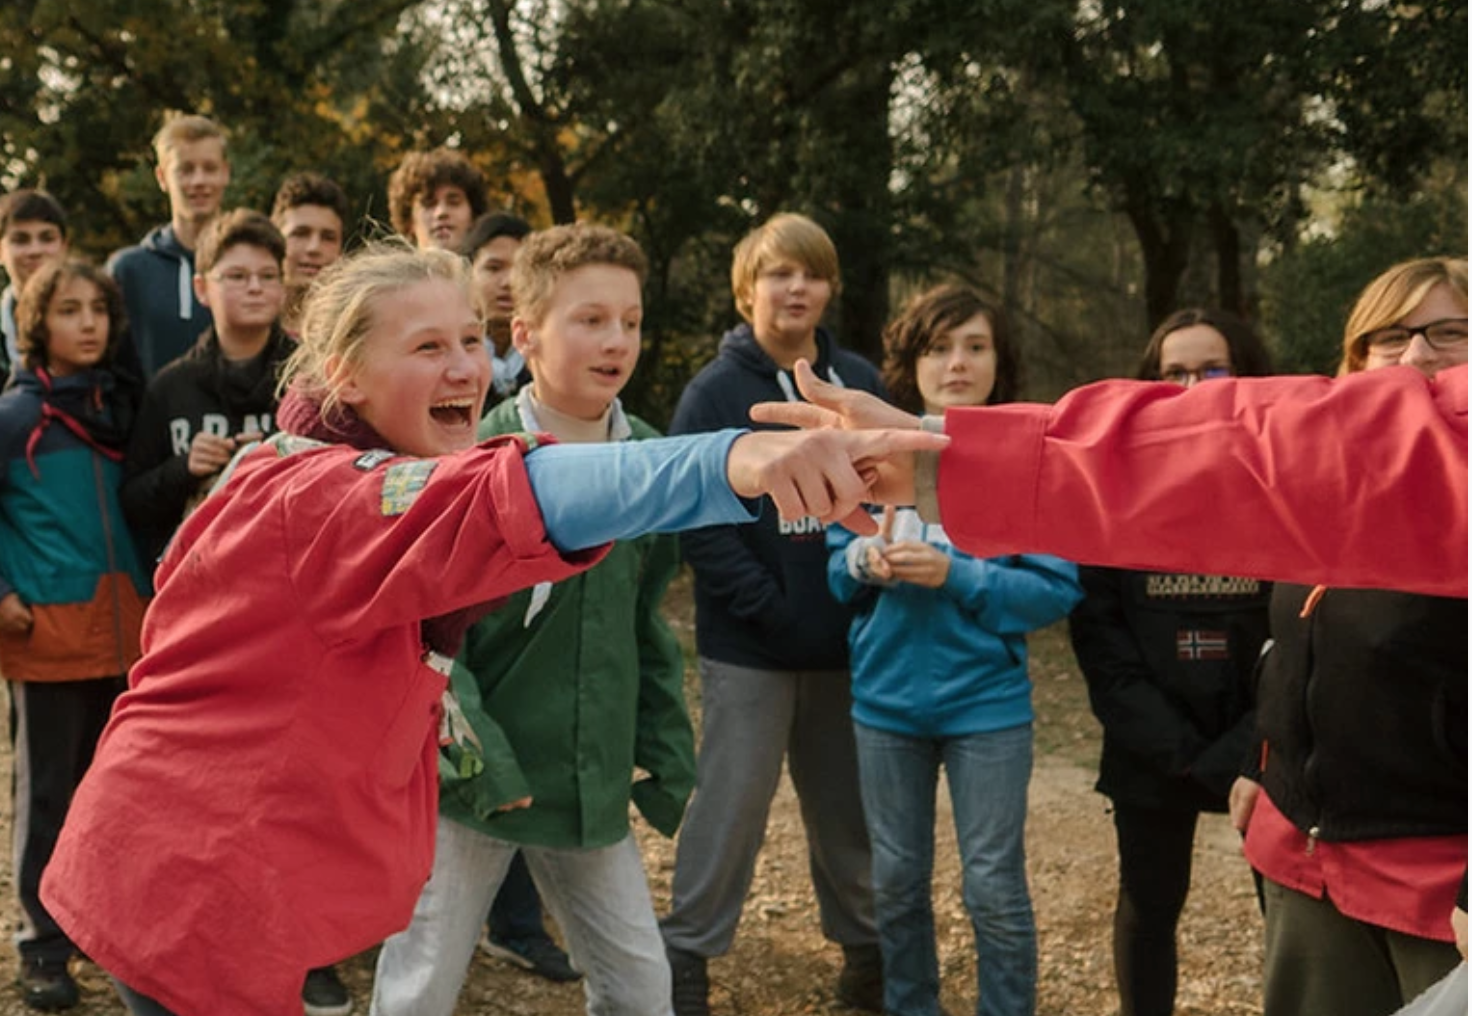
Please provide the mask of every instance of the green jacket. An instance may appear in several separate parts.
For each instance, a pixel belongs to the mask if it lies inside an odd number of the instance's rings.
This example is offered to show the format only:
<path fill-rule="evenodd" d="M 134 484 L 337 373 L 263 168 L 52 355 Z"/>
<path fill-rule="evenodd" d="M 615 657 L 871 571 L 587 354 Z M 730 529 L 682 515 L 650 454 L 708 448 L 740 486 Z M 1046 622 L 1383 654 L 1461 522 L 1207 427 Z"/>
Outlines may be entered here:
<path fill-rule="evenodd" d="M 481 744 L 485 767 L 469 775 L 442 764 L 441 814 L 501 840 L 557 848 L 596 848 L 616 843 L 627 835 L 630 799 L 655 829 L 669 837 L 679 826 L 695 777 L 693 734 L 683 695 L 683 653 L 658 608 L 678 565 L 678 543 L 667 533 L 618 542 L 598 566 L 556 585 L 520 592 L 471 628 L 450 680 L 462 712 Z M 515 398 L 494 408 L 481 424 L 480 437 L 525 431 Z M 627 416 L 634 440 L 659 435 L 642 421 Z M 530 796 L 532 807 L 497 813 L 496 807 Z"/>

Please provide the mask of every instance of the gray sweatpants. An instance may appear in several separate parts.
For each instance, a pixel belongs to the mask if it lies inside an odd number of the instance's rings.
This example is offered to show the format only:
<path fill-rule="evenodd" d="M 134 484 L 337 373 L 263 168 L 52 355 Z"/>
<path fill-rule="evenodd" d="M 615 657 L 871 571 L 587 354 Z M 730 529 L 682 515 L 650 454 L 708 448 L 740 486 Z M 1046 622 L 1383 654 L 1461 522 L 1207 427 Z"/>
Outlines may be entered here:
<path fill-rule="evenodd" d="M 842 945 L 877 944 L 871 880 L 871 855 L 859 790 L 848 672 L 840 671 L 807 672 L 754 670 L 701 658 L 703 733 L 698 756 L 697 785 L 679 837 L 671 911 L 661 924 L 666 945 L 704 957 L 723 955 L 732 943 L 764 837 L 770 805 L 778 784 L 784 753 L 799 800 L 809 848 L 809 863 L 825 937 Z"/>

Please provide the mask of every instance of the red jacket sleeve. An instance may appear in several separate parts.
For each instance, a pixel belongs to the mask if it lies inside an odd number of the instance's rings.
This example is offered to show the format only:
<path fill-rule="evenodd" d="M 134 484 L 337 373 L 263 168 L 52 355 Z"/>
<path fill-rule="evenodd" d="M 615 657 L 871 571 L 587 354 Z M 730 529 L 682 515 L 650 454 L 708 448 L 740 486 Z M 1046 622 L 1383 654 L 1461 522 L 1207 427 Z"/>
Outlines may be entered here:
<path fill-rule="evenodd" d="M 1430 382 L 1412 369 L 1389 368 L 1343 378 L 1291 377 L 1213 381 L 1186 389 L 1166 384 L 1106 382 L 1077 389 L 1053 406 L 1023 405 L 950 411 L 945 422 L 954 443 L 940 456 L 938 495 L 943 523 L 957 545 L 977 556 L 1036 551 L 1090 564 L 1236 575 L 1347 587 L 1390 588 L 1455 597 L 1467 596 L 1467 370 L 1465 366 L 1443 372 Z"/>

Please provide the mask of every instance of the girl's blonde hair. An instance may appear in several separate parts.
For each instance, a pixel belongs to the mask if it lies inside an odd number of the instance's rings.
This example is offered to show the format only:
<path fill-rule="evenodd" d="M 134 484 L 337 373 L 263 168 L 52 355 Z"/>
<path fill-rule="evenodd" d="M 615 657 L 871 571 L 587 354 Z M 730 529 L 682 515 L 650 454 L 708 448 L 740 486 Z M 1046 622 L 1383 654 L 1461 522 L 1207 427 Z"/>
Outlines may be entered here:
<path fill-rule="evenodd" d="M 1465 307 L 1468 291 L 1468 267 L 1466 258 L 1446 257 L 1430 257 L 1403 262 L 1387 270 L 1369 284 L 1360 295 L 1345 325 L 1342 358 L 1337 372 L 1340 376 L 1364 370 L 1367 357 L 1367 337 L 1369 333 L 1391 326 L 1413 311 L 1437 285 L 1446 284 L 1459 293 Z"/>
<path fill-rule="evenodd" d="M 428 281 L 446 281 L 463 289 L 469 301 L 469 274 L 463 258 L 453 252 L 438 250 L 415 250 L 402 240 L 374 243 L 326 268 L 313 283 L 304 301 L 298 345 L 283 366 L 278 395 L 294 385 L 320 400 L 324 416 L 332 416 L 340 407 L 339 393 L 344 381 L 356 370 L 364 355 L 364 340 L 375 323 L 375 313 L 381 300 L 411 285 Z"/>

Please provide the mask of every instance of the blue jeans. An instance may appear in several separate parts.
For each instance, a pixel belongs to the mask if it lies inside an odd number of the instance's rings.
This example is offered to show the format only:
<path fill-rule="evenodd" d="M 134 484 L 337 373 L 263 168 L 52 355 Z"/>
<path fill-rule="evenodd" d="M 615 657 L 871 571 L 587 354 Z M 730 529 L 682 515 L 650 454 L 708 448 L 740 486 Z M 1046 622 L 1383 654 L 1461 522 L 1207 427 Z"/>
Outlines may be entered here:
<path fill-rule="evenodd" d="M 884 966 L 885 1008 L 888 1016 L 938 1016 L 939 982 L 932 903 L 935 809 L 939 769 L 945 765 L 962 863 L 963 899 L 973 924 L 977 950 L 977 1016 L 1030 1016 L 1034 1012 L 1037 974 L 1036 930 L 1025 869 L 1024 829 L 1032 761 L 1032 724 L 991 732 L 940 738 L 915 737 L 880 730 L 855 722 L 861 785 L 873 855 L 874 892 Z"/>

